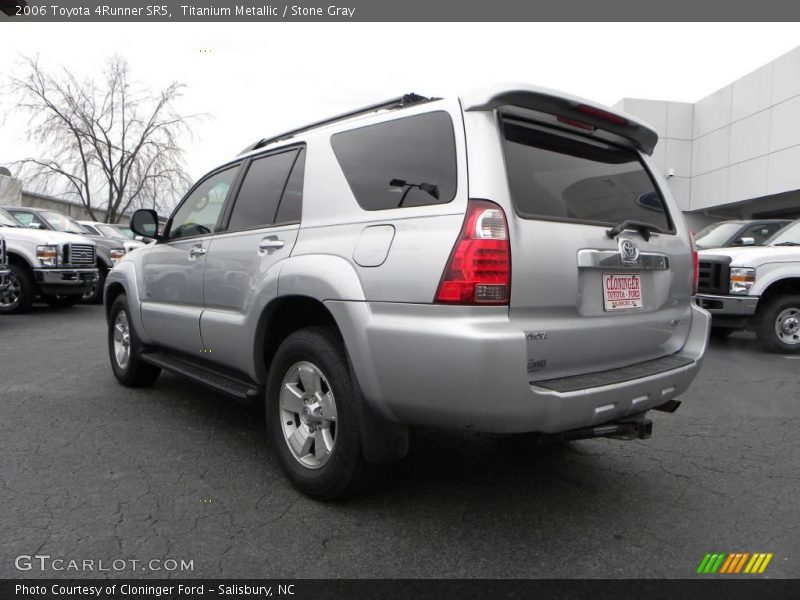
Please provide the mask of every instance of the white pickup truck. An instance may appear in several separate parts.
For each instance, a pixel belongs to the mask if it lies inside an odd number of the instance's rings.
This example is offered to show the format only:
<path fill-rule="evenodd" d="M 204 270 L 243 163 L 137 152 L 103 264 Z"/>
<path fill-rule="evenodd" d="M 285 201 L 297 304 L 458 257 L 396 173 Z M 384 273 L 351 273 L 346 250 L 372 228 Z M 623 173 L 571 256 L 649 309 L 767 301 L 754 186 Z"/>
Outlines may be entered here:
<path fill-rule="evenodd" d="M 767 350 L 780 353 L 800 353 L 800 219 L 780 231 L 768 241 L 765 246 L 709 249 L 699 252 L 699 278 L 696 302 L 712 314 L 712 336 L 723 337 L 742 328 L 754 331 Z"/>
<path fill-rule="evenodd" d="M 95 243 L 84 236 L 53 231 L 43 231 L 25 228 L 7 213 L 0 209 L 0 233 L 5 241 L 4 252 L 7 256 L 8 268 L 7 285 L 0 285 L 0 313 L 22 313 L 29 310 L 37 296 L 52 306 L 69 306 L 80 301 L 85 293 L 91 290 L 98 278 Z"/>

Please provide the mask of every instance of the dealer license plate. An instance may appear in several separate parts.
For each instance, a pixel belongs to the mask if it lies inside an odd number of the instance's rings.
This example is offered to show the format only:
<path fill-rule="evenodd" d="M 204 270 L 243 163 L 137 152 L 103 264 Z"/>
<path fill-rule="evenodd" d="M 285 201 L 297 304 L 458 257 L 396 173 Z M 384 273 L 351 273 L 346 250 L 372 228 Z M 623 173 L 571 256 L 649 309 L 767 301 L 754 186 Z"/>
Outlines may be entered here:
<path fill-rule="evenodd" d="M 611 311 L 629 309 L 643 309 L 640 274 L 632 274 L 603 273 L 603 287 L 604 311 Z"/>

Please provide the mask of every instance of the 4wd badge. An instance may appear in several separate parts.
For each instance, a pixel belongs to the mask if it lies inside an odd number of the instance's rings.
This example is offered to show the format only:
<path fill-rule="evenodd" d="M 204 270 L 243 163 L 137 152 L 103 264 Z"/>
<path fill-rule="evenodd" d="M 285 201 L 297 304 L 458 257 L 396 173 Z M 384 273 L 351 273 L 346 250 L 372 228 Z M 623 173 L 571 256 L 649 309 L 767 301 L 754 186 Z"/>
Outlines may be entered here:
<path fill-rule="evenodd" d="M 546 359 L 530 359 L 527 363 L 527 372 L 529 373 L 538 371 L 545 368 L 547 363 Z"/>

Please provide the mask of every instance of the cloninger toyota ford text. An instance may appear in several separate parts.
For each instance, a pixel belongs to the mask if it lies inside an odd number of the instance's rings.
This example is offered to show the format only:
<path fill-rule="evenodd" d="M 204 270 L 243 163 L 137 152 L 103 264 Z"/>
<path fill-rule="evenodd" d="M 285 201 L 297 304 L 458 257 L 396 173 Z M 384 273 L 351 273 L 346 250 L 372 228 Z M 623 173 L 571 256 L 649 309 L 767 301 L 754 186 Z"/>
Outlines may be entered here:
<path fill-rule="evenodd" d="M 127 386 L 151 385 L 165 368 L 238 398 L 264 403 L 271 442 L 288 477 L 301 491 L 320 499 L 344 497 L 362 488 L 380 464 L 407 454 L 409 425 L 431 425 L 507 434 L 534 432 L 551 442 L 595 437 L 646 438 L 651 432 L 650 409 L 672 412 L 698 372 L 708 339 L 710 315 L 692 301 L 698 274 L 697 256 L 680 211 L 651 158 L 658 135 L 643 122 L 586 100 L 530 85 L 498 87 L 444 100 L 409 94 L 257 142 L 201 179 L 180 202 L 160 234 L 154 211 L 136 211 L 130 228 L 157 242 L 126 254 L 108 274 L 105 290 L 110 361 L 118 381 Z"/>

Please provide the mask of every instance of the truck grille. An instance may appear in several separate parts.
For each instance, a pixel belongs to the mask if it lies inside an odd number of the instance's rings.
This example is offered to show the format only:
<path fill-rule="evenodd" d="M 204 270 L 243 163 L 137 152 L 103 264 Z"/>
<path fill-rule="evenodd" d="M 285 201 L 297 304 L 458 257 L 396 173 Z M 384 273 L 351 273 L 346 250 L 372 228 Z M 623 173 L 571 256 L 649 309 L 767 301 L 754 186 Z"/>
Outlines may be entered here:
<path fill-rule="evenodd" d="M 0 239 L 0 266 L 7 266 L 7 260 L 6 245 L 5 240 Z"/>
<path fill-rule="evenodd" d="M 73 244 L 68 244 L 65 249 L 65 264 L 72 265 L 84 265 L 95 266 L 95 249 L 93 245 Z"/>
<path fill-rule="evenodd" d="M 730 259 L 718 258 L 720 259 L 701 259 L 699 262 L 698 292 L 701 293 L 723 295 L 727 295 L 729 292 Z"/>

